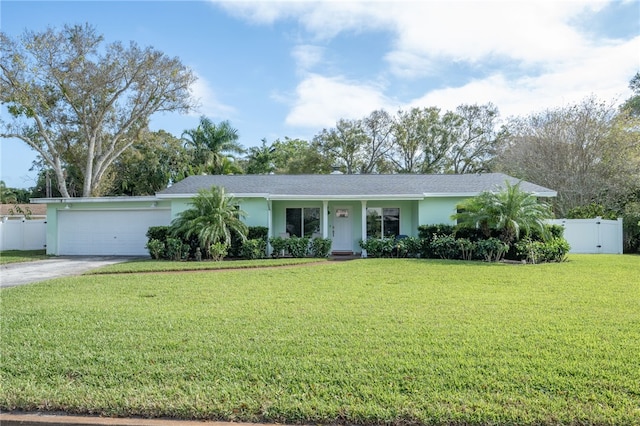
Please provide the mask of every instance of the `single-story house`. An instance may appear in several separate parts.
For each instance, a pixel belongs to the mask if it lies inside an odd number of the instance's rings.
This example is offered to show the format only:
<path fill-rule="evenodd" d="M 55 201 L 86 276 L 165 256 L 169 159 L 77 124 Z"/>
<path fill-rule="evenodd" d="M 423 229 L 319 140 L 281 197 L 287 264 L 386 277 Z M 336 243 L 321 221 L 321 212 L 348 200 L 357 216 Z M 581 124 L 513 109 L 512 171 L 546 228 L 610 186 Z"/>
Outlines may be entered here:
<path fill-rule="evenodd" d="M 456 206 L 461 200 L 475 196 L 484 191 L 497 191 L 508 181 L 512 184 L 519 182 L 515 178 L 499 173 L 485 174 L 433 175 L 398 174 L 392 175 L 211 175 L 191 176 L 152 196 L 134 197 L 56 198 L 31 200 L 47 206 L 47 254 L 56 255 L 147 255 L 145 231 L 151 226 L 168 225 L 181 212 L 189 208 L 190 201 L 199 190 L 219 185 L 239 201 L 240 208 L 249 214 L 245 220 L 247 225 L 268 227 L 270 236 L 302 236 L 331 238 L 333 252 L 360 253 L 359 240 L 373 237 L 402 235 L 417 236 L 418 225 L 452 223 L 450 216 L 456 212 Z M 555 191 L 523 180 L 521 188 L 540 197 L 555 197 Z"/>

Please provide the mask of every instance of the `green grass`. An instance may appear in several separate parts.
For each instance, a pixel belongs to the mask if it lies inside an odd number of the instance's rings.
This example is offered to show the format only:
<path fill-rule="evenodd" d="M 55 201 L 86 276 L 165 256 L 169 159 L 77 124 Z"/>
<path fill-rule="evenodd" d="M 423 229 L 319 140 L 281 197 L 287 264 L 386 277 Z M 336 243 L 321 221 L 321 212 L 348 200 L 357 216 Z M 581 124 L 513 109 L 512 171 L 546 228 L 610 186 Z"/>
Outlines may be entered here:
<path fill-rule="evenodd" d="M 127 273 L 189 271 L 216 270 L 227 269 L 242 269 L 261 268 L 300 265 L 311 263 L 316 263 L 326 261 L 326 259 L 298 258 L 282 258 L 278 259 L 240 260 L 213 262 L 215 261 L 188 262 L 157 260 L 146 259 L 134 260 L 106 266 L 91 270 L 86 274 L 114 274 Z"/>
<path fill-rule="evenodd" d="M 69 278 L 2 290 L 0 408 L 92 414 L 293 423 L 490 425 L 579 424 L 622 425 L 640 424 L 640 256 L 574 255 L 566 264 L 516 265 L 442 261 L 374 259 L 322 263 L 290 268 L 193 273 L 96 275 Z"/>
<path fill-rule="evenodd" d="M 45 259 L 47 258 L 46 251 L 44 250 L 7 250 L 0 252 L 0 264 L 5 264 L 21 262 L 26 262 Z"/>

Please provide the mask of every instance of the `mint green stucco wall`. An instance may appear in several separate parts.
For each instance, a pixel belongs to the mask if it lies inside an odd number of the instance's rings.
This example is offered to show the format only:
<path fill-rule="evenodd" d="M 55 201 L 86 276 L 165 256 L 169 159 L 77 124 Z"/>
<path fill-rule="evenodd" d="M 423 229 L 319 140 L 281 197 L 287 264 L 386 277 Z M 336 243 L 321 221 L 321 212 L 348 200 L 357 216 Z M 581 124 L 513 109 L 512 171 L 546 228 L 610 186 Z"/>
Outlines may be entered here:
<path fill-rule="evenodd" d="M 456 213 L 456 205 L 467 197 L 434 197 L 432 198 L 426 198 L 420 201 L 418 205 L 419 212 L 418 215 L 418 225 L 441 224 L 455 224 L 455 221 L 452 221 L 450 217 Z"/>
<path fill-rule="evenodd" d="M 247 215 L 244 221 L 248 226 L 257 226 L 268 227 L 268 218 L 269 212 L 267 200 L 258 198 L 248 198 L 246 199 L 240 199 L 240 209 L 244 211 Z"/>
<path fill-rule="evenodd" d="M 243 198 L 234 200 L 239 203 L 241 209 L 247 213 L 247 216 L 244 221 L 248 226 L 268 226 L 268 202 L 263 198 Z M 190 203 L 191 199 L 176 199 L 171 201 L 171 215 L 172 219 L 176 218 L 178 214 L 192 207 Z"/>

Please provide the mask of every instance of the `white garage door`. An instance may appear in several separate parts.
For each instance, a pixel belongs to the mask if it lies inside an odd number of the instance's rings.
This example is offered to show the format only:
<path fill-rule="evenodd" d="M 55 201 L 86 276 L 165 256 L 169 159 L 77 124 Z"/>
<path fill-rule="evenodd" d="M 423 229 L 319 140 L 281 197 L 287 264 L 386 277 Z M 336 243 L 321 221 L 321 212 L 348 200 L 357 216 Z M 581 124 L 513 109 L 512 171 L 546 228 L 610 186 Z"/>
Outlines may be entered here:
<path fill-rule="evenodd" d="M 146 232 L 150 226 L 170 225 L 170 210 L 158 209 L 148 210 L 113 210 L 59 211 L 58 216 L 58 255 L 149 255 L 145 246 L 147 241 Z"/>

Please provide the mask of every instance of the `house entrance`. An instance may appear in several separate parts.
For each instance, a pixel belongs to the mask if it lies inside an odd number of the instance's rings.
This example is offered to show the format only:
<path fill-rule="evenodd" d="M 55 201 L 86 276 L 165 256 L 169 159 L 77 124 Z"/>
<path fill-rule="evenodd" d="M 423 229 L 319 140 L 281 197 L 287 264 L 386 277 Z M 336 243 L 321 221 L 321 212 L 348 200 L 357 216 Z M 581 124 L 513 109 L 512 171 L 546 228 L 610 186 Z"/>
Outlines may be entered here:
<path fill-rule="evenodd" d="M 352 219 L 351 210 L 346 207 L 336 207 L 334 212 L 332 234 L 332 251 L 337 252 L 353 252 L 352 223 Z"/>

